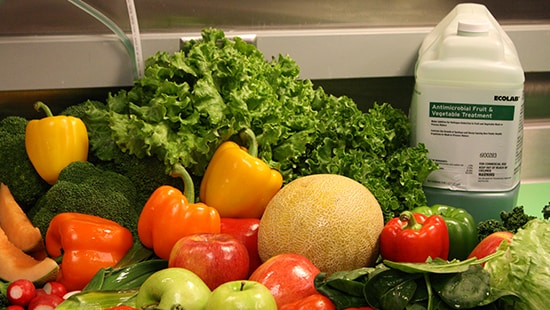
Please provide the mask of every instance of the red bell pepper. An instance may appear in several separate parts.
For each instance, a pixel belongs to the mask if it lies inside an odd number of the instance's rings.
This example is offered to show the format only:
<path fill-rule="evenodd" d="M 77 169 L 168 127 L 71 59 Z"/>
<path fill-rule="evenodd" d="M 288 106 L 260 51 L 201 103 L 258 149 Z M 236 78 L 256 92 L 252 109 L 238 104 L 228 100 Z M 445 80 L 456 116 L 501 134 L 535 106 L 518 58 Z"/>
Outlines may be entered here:
<path fill-rule="evenodd" d="M 220 232 L 232 235 L 242 242 L 248 250 L 249 258 L 249 275 L 257 268 L 261 265 L 262 262 L 258 252 L 258 232 L 260 223 L 260 219 L 256 218 L 222 218 L 220 220 Z"/>
<path fill-rule="evenodd" d="M 425 262 L 428 257 L 435 258 L 447 259 L 449 250 L 449 239 L 447 227 L 443 218 L 438 215 L 433 215 L 428 217 L 422 214 L 409 211 L 404 211 L 400 216 L 392 219 L 386 224 L 381 233 L 380 240 L 380 251 L 383 259 L 399 262 Z"/>

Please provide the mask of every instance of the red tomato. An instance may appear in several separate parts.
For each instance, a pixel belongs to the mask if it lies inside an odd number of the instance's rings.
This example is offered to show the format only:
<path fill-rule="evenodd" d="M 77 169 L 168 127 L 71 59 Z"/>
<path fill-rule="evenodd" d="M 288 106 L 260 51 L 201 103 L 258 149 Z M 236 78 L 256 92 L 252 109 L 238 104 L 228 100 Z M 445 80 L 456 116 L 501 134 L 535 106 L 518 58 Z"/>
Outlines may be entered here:
<path fill-rule="evenodd" d="M 299 300 L 295 301 L 291 303 L 285 304 L 278 309 L 280 310 L 336 310 L 335 305 L 331 302 L 329 298 L 319 293 L 315 293 Z"/>

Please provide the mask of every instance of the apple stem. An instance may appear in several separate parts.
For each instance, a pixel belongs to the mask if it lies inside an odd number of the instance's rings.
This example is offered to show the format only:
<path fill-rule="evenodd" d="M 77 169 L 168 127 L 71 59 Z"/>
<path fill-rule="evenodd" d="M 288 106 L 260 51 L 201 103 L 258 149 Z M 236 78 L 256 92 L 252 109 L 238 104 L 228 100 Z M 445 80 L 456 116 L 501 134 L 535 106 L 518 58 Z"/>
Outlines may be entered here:
<path fill-rule="evenodd" d="M 245 283 L 246 285 L 245 281 L 241 281 L 240 291 L 243 291 L 244 289 Z"/>

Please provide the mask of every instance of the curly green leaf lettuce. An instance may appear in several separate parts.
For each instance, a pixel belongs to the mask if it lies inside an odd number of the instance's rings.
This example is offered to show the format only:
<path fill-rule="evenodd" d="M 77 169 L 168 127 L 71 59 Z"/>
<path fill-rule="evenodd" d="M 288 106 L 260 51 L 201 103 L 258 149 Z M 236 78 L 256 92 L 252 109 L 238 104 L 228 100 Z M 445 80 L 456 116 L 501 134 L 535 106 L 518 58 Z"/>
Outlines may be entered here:
<path fill-rule="evenodd" d="M 223 141 L 231 139 L 240 143 L 238 132 L 248 128 L 256 134 L 258 145 L 258 156 L 282 173 L 286 183 L 300 176 L 318 173 L 331 173 L 345 175 L 367 186 L 373 193 L 381 205 L 387 220 L 401 211 L 425 204 L 426 199 L 422 190 L 422 183 L 428 174 L 437 168 L 427 157 L 425 146 L 408 147 L 410 129 L 407 115 L 387 104 L 376 104 L 367 112 L 362 112 L 351 98 L 330 96 L 321 88 L 315 88 L 310 80 L 299 79 L 299 67 L 289 56 L 283 56 L 267 61 L 259 50 L 238 38 L 229 41 L 221 30 L 209 29 L 203 31 L 201 40 L 187 42 L 180 51 L 173 53 L 160 52 L 148 59 L 143 77 L 136 81 L 132 88 L 110 95 L 104 108 L 92 107 L 88 119 L 97 120 L 89 126 L 104 134 L 107 126 L 111 136 L 90 134 L 90 144 L 104 159 L 109 159 L 109 151 L 103 147 L 112 145 L 111 138 L 121 150 L 141 158 L 155 156 L 165 163 L 168 173 L 175 164 L 181 164 L 194 176 L 201 178 L 213 153 Z"/>

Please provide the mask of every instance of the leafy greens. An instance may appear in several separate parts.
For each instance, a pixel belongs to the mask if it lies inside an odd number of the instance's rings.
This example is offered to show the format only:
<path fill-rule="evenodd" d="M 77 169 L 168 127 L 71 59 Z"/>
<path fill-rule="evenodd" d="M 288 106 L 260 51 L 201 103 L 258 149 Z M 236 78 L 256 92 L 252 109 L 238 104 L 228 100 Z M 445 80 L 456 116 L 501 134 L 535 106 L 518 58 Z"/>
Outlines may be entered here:
<path fill-rule="evenodd" d="M 550 241 L 550 221 L 542 219 L 533 219 L 517 232 L 509 244 L 505 242 L 500 246 L 499 251 L 504 251 L 504 255 L 486 263 L 485 268 L 491 274 L 491 287 L 495 290 L 507 291 L 519 298 L 509 297 L 504 298 L 507 303 L 506 309 L 530 309 L 546 309 L 550 303 Z"/>
<path fill-rule="evenodd" d="M 430 260 L 425 263 L 405 263 L 385 261 L 373 267 L 365 267 L 349 271 L 342 271 L 331 274 L 319 273 L 315 279 L 315 286 L 318 291 L 329 298 L 338 310 L 354 307 L 370 306 L 379 309 L 423 309 L 427 310 L 466 309 L 498 309 L 498 299 L 509 292 L 492 291 L 490 285 L 490 273 L 482 268 L 482 263 L 502 255 L 502 253 L 496 253 L 483 260 L 471 259 L 463 261 Z"/>
<path fill-rule="evenodd" d="M 387 103 L 377 104 L 364 114 L 351 99 L 345 96 L 337 97 L 325 93 L 322 88 L 315 88 L 310 80 L 299 80 L 299 67 L 289 56 L 283 56 L 267 61 L 258 49 L 238 38 L 229 41 L 221 30 L 207 29 L 202 31 L 202 39 L 185 43 L 181 51 L 173 53 L 160 52 L 148 59 L 143 77 L 135 82 L 133 88 L 108 95 L 105 105 L 89 104 L 87 110 L 88 127 L 96 133 L 89 136 L 91 147 L 100 159 L 109 161 L 115 147 L 141 158 L 153 156 L 164 162 L 169 173 L 175 164 L 181 164 L 194 176 L 200 178 L 215 150 L 223 141 L 231 139 L 241 143 L 238 133 L 248 127 L 256 134 L 258 145 L 258 156 L 282 173 L 286 183 L 300 176 L 321 173 L 331 173 L 345 175 L 361 183 L 371 190 L 381 205 L 386 221 L 404 210 L 426 204 L 426 199 L 422 187 L 425 177 L 438 167 L 427 156 L 427 149 L 422 145 L 413 148 L 408 145 L 410 130 L 407 115 Z"/>

